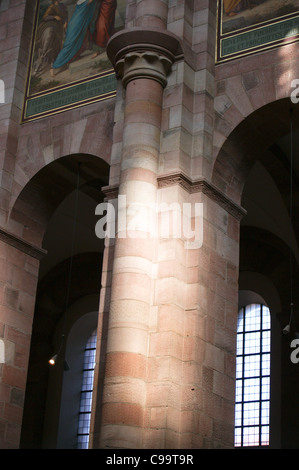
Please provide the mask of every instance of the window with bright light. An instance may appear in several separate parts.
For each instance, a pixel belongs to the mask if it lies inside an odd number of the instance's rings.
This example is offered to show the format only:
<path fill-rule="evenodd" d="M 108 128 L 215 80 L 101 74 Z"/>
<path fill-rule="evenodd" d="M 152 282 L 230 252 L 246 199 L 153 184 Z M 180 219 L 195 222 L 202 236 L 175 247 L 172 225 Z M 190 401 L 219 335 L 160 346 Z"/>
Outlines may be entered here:
<path fill-rule="evenodd" d="M 83 376 L 81 392 L 79 415 L 77 446 L 78 449 L 88 449 L 90 426 L 91 411 L 93 386 L 95 362 L 96 344 L 97 335 L 95 330 L 90 337 L 87 342 L 84 354 Z"/>
<path fill-rule="evenodd" d="M 269 445 L 270 417 L 270 347 L 271 325 L 270 311 L 265 305 L 253 304 L 242 308 L 239 313 L 237 334 L 236 381 L 235 420 L 235 447 L 265 446 Z"/>

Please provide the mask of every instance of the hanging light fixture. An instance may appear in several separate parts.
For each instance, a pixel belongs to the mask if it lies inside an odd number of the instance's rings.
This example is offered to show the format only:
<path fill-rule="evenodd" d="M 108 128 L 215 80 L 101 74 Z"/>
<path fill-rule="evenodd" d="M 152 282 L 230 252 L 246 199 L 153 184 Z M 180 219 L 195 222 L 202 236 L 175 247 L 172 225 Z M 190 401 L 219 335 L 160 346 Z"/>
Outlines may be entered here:
<path fill-rule="evenodd" d="M 62 334 L 61 337 L 60 345 L 58 351 L 49 359 L 48 363 L 52 366 L 56 365 L 56 362 L 60 356 L 61 351 L 64 343 L 64 334 Z"/>
<path fill-rule="evenodd" d="M 48 362 L 51 366 L 55 366 L 58 359 L 59 359 L 64 344 L 65 334 L 64 332 L 66 323 L 66 314 L 69 302 L 70 292 L 72 274 L 74 251 L 75 241 L 77 220 L 78 210 L 79 186 L 80 178 L 80 168 L 81 164 L 79 161 L 78 167 L 76 189 L 75 200 L 74 217 L 72 235 L 71 250 L 70 263 L 68 277 L 67 288 L 65 309 L 65 313 L 63 321 L 63 330 L 59 347 L 57 352 L 51 356 Z M 69 366 L 66 360 L 64 358 L 64 369 L 65 371 L 69 370 Z"/>
<path fill-rule="evenodd" d="M 59 358 L 59 353 L 55 354 L 50 358 L 48 362 L 51 366 L 55 366 L 56 364 L 56 362 Z M 63 365 L 64 371 L 68 371 L 70 368 L 66 360 L 64 358 Z"/>
<path fill-rule="evenodd" d="M 55 355 L 51 357 L 48 362 L 49 362 L 50 365 L 54 366 L 56 363 L 57 357 L 58 359 L 58 354 L 53 354 Z"/>
<path fill-rule="evenodd" d="M 290 328 L 291 316 L 290 318 L 290 322 L 285 326 L 283 330 L 283 334 L 287 335 L 288 334 L 290 333 Z"/>

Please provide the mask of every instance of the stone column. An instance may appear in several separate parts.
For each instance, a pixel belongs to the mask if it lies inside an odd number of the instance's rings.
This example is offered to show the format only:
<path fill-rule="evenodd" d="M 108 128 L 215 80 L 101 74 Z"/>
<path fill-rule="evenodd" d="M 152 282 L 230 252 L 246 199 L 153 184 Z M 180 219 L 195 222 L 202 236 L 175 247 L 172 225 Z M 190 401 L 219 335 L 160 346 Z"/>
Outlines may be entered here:
<path fill-rule="evenodd" d="M 148 329 L 150 324 L 153 266 L 155 239 L 152 235 L 153 227 L 149 221 L 154 213 L 153 209 L 157 201 L 157 179 L 161 124 L 162 97 L 167 75 L 173 62 L 178 55 L 179 46 L 177 41 L 171 34 L 137 28 L 119 33 L 110 42 L 107 52 L 126 90 L 122 153 L 118 199 L 119 215 L 126 216 L 127 225 L 120 226 L 116 234 L 108 330 L 106 365 L 103 399 L 101 436 L 99 446 L 103 448 L 141 448 L 143 439 L 144 411 L 146 400 L 146 387 L 148 344 Z M 93 438 L 94 446 L 98 447 L 95 431 Z"/>

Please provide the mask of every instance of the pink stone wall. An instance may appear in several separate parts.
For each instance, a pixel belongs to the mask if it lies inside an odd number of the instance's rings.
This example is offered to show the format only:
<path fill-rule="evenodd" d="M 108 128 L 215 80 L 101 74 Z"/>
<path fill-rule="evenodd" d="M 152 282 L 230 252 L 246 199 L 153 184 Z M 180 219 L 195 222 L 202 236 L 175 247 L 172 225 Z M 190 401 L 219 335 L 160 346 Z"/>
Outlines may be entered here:
<path fill-rule="evenodd" d="M 285 100 L 285 105 L 277 114 L 277 126 L 284 113 L 288 113 L 291 106 L 290 97 L 293 89 L 291 85 L 293 80 L 299 76 L 297 42 L 286 46 L 258 54 L 217 66 L 215 70 L 215 85 L 216 89 L 215 104 L 215 114 L 213 138 L 213 162 L 211 178 L 222 190 L 236 201 L 240 201 L 244 182 L 242 174 L 242 162 L 241 154 L 246 152 L 255 142 L 257 147 L 252 152 L 259 154 L 258 146 L 265 148 L 270 140 L 278 136 L 279 129 L 274 127 L 270 117 L 271 111 L 269 117 L 269 129 L 267 134 L 253 136 L 254 126 L 252 130 L 248 129 L 247 136 L 244 132 L 236 141 L 240 147 L 238 151 L 235 143 L 231 142 L 228 152 L 234 153 L 234 159 L 241 161 L 238 169 L 234 168 L 235 175 L 228 164 L 227 150 L 225 155 L 221 152 L 226 143 L 238 126 L 254 113 L 260 110 L 269 104 Z M 240 178 L 241 186 L 238 186 L 237 178 Z M 218 171 L 223 172 L 219 179 Z M 234 177 L 235 181 L 228 182 Z M 266 127 L 266 122 L 262 124 Z M 236 152 L 240 154 L 236 157 Z"/>
<path fill-rule="evenodd" d="M 4 340 L 5 350 L 5 363 L 0 365 L 0 394 L 1 398 L 0 415 L 0 448 L 18 448 L 21 430 L 23 410 L 31 337 L 36 288 L 37 284 L 39 262 L 36 258 L 21 252 L 14 246 L 1 242 L 0 259 L 0 293 L 1 310 L 0 325 L 0 337 Z"/>
<path fill-rule="evenodd" d="M 5 340 L 7 362 L 0 365 L 0 447 L 18 447 L 22 416 L 22 402 L 25 390 L 31 330 L 39 265 L 40 248 L 47 220 L 24 203 L 22 191 L 43 168 L 65 156 L 83 154 L 92 155 L 110 164 L 109 192 L 124 194 L 132 201 L 192 203 L 204 203 L 204 238 L 201 248 L 187 250 L 181 238 L 146 240 L 136 238 L 113 241 L 105 248 L 99 310 L 98 347 L 92 422 L 92 447 L 199 448 L 231 447 L 233 443 L 234 385 L 234 357 L 238 294 L 240 202 L 244 182 L 248 173 L 247 160 L 235 156 L 244 155 L 249 141 L 253 141 L 248 124 L 245 143 L 235 130 L 263 106 L 289 97 L 291 80 L 299 76 L 298 47 L 294 44 L 215 66 L 216 2 L 212 0 L 188 2 L 128 1 L 126 26 L 153 30 L 167 30 L 178 37 L 183 47 L 183 57 L 173 63 L 165 88 L 151 78 L 137 77 L 125 89 L 119 79 L 116 98 L 94 104 L 21 125 L 20 120 L 33 18 L 33 1 L 11 0 L 0 6 L 0 77 L 6 84 L 6 103 L 0 107 L 0 221 L 2 230 L 0 260 L 0 338 Z M 107 357 L 102 352 L 107 346 Z"/>

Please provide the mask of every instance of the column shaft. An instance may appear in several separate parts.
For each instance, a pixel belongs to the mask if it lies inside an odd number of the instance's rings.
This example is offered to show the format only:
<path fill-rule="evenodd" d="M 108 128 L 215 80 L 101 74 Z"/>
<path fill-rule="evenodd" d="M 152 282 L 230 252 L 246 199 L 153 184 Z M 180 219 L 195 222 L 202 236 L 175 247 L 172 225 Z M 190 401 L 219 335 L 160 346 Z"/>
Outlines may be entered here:
<path fill-rule="evenodd" d="M 157 175 L 160 133 L 161 109 L 163 87 L 159 82 L 151 79 L 143 78 L 129 81 L 126 92 L 125 119 L 123 141 L 123 148 L 119 194 L 124 204 L 121 209 L 125 211 L 126 226 L 120 227 L 116 237 L 109 319 L 109 326 L 107 346 L 107 362 L 103 402 L 103 421 L 101 441 L 101 447 L 133 447 L 138 448 L 142 446 L 142 434 L 140 430 L 143 426 L 146 391 L 147 358 L 148 352 L 148 330 L 150 318 L 152 283 L 152 265 L 154 253 L 155 239 L 151 235 L 152 226 L 148 222 L 154 213 L 157 191 Z"/>

